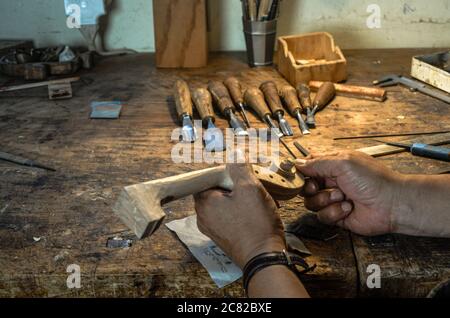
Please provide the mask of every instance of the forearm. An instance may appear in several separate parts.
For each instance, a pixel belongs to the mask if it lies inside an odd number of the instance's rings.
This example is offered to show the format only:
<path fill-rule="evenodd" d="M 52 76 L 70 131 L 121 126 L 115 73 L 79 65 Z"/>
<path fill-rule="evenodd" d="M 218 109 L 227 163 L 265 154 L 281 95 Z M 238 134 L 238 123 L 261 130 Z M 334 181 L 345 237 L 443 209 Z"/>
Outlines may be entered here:
<path fill-rule="evenodd" d="M 419 236 L 450 237 L 450 176 L 446 175 L 434 176 L 426 176 L 404 175 L 399 182 L 399 194 L 398 199 L 393 205 L 392 216 L 393 232 L 398 233 Z"/>
<path fill-rule="evenodd" d="M 249 297 L 254 298 L 310 298 L 304 287 L 296 275 L 289 269 L 285 266 L 279 265 L 275 266 L 271 266 L 261 270 L 253 276 L 249 283 L 248 292 Z"/>

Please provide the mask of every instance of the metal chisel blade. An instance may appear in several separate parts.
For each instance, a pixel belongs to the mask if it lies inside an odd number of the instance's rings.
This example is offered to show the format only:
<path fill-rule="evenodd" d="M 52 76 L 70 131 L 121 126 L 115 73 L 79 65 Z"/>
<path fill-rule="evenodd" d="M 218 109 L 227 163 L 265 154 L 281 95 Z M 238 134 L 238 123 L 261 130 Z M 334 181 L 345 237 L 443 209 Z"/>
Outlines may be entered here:
<path fill-rule="evenodd" d="M 300 112 L 298 111 L 296 115 L 299 123 L 299 126 L 303 135 L 308 135 L 312 133 L 309 130 L 307 125 L 303 119 L 303 118 Z"/>
<path fill-rule="evenodd" d="M 182 120 L 182 128 L 181 141 L 186 143 L 190 143 L 195 142 L 198 138 L 197 132 L 194 126 L 190 117 L 191 116 L 185 115 Z"/>
<path fill-rule="evenodd" d="M 216 127 L 212 121 L 212 119 L 209 119 L 207 128 L 204 134 L 205 149 L 209 152 L 221 152 L 225 150 L 225 145 L 222 131 L 218 128 Z"/>
<path fill-rule="evenodd" d="M 264 120 L 266 123 L 268 125 L 278 138 L 280 138 L 284 136 L 282 132 L 280 130 L 274 123 L 270 117 L 269 115 L 265 117 Z"/>
<path fill-rule="evenodd" d="M 248 132 L 247 132 L 245 127 L 243 123 L 235 116 L 233 112 L 230 111 L 229 114 L 229 121 L 231 126 L 234 130 L 235 135 L 240 136 L 248 136 Z"/>
<path fill-rule="evenodd" d="M 308 108 L 307 111 L 307 118 L 306 122 L 309 127 L 311 128 L 315 128 L 316 126 L 315 117 L 315 113 L 312 109 Z"/>
<path fill-rule="evenodd" d="M 293 131 L 289 123 L 288 124 L 287 119 L 286 121 L 280 113 L 279 118 L 279 122 L 280 128 L 282 132 L 285 136 L 293 136 Z"/>
<path fill-rule="evenodd" d="M 246 112 L 243 104 L 241 103 L 238 104 L 238 105 L 240 109 L 240 111 L 244 120 L 244 121 L 248 128 L 250 128 L 250 123 L 246 114 Z"/>

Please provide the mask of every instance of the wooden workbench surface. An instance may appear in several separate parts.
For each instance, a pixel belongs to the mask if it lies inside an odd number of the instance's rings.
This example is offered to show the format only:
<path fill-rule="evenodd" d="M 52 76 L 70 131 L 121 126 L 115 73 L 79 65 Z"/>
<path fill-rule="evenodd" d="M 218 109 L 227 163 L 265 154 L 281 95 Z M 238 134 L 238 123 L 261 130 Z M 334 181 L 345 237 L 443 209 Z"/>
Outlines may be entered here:
<path fill-rule="evenodd" d="M 170 96 L 175 79 L 180 77 L 195 85 L 205 85 L 209 79 L 223 79 L 229 75 L 236 75 L 249 85 L 268 79 L 282 80 L 273 68 L 248 69 L 244 54 L 213 54 L 208 68 L 193 70 L 155 70 L 153 54 L 111 58 L 101 61 L 92 72 L 84 74 L 92 83 L 75 83 L 73 100 L 49 101 L 43 88 L 0 95 L 0 150 L 31 158 L 56 168 L 54 173 L 0 162 L 0 297 L 26 296 L 139 297 L 243 296 L 240 281 L 222 290 L 217 289 L 207 273 L 176 237 L 164 226 L 152 237 L 139 241 L 135 240 L 131 248 L 106 248 L 107 239 L 117 236 L 135 238 L 112 212 L 113 204 L 123 186 L 205 167 L 200 164 L 173 164 L 170 155 L 171 151 L 170 134 L 177 124 L 174 103 Z M 389 235 L 375 238 L 364 238 L 339 230 L 339 236 L 327 242 L 308 239 L 303 240 L 313 254 L 307 261 L 317 264 L 317 269 L 304 280 L 312 296 L 348 297 L 353 296 L 425 296 L 436 284 L 450 276 L 450 240 Z M 300 139 L 303 146 L 317 152 L 345 149 L 354 149 L 378 144 L 371 140 L 333 141 L 333 136 L 442 129 L 450 127 L 450 108 L 447 104 L 400 87 L 389 88 L 388 101 L 381 103 L 338 97 L 328 108 L 317 116 L 319 126 L 312 135 Z M 386 73 L 409 74 L 412 55 L 432 50 L 360 50 L 345 52 L 349 67 L 349 83 L 365 85 Z M 384 163 L 403 173 L 437 173 L 450 169 L 449 164 L 410 156 L 405 153 L 379 158 Z M 117 99 L 124 102 L 121 119 L 112 121 L 94 121 L 89 119 L 90 102 Z M 192 198 L 171 203 L 165 210 L 172 211 L 166 221 L 174 220 L 194 213 Z M 282 204 L 281 213 L 286 223 L 292 222 L 306 211 L 299 198 Z M 367 268 L 368 264 L 379 264 L 382 272 L 382 289 L 374 291 L 366 288 Z M 66 267 L 71 264 L 79 264 L 82 273 L 81 290 L 68 290 Z M 255 127 L 265 127 L 251 113 L 250 118 Z M 294 120 L 290 119 L 298 137 L 299 131 Z M 226 127 L 225 120 L 218 120 L 219 127 Z"/>

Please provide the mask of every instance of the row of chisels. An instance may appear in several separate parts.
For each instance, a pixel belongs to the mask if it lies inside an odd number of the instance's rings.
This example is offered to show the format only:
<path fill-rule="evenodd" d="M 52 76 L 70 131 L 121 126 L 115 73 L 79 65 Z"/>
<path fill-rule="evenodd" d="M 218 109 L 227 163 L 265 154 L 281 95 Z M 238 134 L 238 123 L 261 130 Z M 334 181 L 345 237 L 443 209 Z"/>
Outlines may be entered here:
<path fill-rule="evenodd" d="M 246 112 L 246 107 L 251 108 L 259 117 L 280 139 L 285 136 L 294 136 L 293 129 L 285 118 L 285 108 L 289 111 L 290 115 L 297 119 L 302 135 L 310 134 L 309 128 L 316 128 L 315 114 L 326 106 L 334 97 L 336 93 L 334 85 L 330 82 L 323 83 L 317 92 L 314 101 L 311 100 L 311 92 L 308 85 L 301 84 L 296 88 L 286 84 L 279 88 L 273 81 L 265 81 L 258 87 L 252 87 L 243 92 L 241 84 L 237 78 L 231 77 L 223 81 L 210 81 L 207 88 L 196 88 L 191 91 L 187 82 L 182 80 L 176 81 L 174 92 L 175 101 L 182 126 L 181 141 L 186 142 L 194 142 L 198 137 L 192 121 L 193 117 L 193 110 L 195 106 L 207 130 L 215 128 L 215 116 L 214 107 L 227 119 L 236 136 L 247 136 L 250 125 Z M 221 142 L 216 139 L 215 150 L 219 149 L 216 144 Z M 243 120 L 237 116 L 238 110 Z M 306 120 L 302 117 L 306 113 Z M 278 122 L 277 126 L 274 120 Z M 223 146 L 223 139 L 221 145 Z"/>

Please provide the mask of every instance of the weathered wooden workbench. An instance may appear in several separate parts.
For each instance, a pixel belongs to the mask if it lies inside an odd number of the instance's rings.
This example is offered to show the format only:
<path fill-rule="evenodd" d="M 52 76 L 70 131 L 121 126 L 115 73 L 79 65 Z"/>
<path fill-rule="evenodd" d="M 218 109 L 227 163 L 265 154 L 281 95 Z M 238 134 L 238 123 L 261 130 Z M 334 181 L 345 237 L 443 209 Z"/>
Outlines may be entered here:
<path fill-rule="evenodd" d="M 66 101 L 48 101 L 45 88 L 0 95 L 0 150 L 32 158 L 55 167 L 55 173 L 0 162 L 0 297 L 28 296 L 139 297 L 242 296 L 241 283 L 236 283 L 222 290 L 217 289 L 206 272 L 174 235 L 164 226 L 151 238 L 135 242 L 131 248 L 106 248 L 107 239 L 115 236 L 133 237 L 112 212 L 111 208 L 121 188 L 126 185 L 198 169 L 204 165 L 172 164 L 170 156 L 171 148 L 170 133 L 176 126 L 175 108 L 170 96 L 174 80 L 179 76 L 195 84 L 206 84 L 209 79 L 237 75 L 248 84 L 256 84 L 264 79 L 273 78 L 281 80 L 273 68 L 248 69 L 243 54 L 213 54 L 208 68 L 182 71 L 154 69 L 154 55 L 142 55 L 104 59 L 92 72 L 84 74 L 92 83 L 74 85 L 74 98 Z M 389 296 L 425 296 L 436 284 L 450 276 L 450 240 L 389 235 L 375 238 L 363 238 L 340 230 L 338 237 L 328 242 L 303 240 L 314 255 L 307 260 L 319 267 L 304 280 L 308 289 L 314 297 Z M 428 130 L 450 127 L 450 107 L 444 103 L 400 87 L 389 88 L 389 101 L 381 103 L 339 97 L 323 112 L 318 115 L 319 126 L 312 135 L 301 139 L 301 143 L 311 150 L 319 152 L 340 149 L 354 149 L 378 144 L 371 140 L 333 141 L 333 137 L 341 135 Z M 345 52 L 349 65 L 349 83 L 368 85 L 372 80 L 389 73 L 408 74 L 412 56 L 429 50 L 365 50 Z M 436 173 L 449 169 L 449 164 L 414 157 L 405 153 L 380 158 L 384 163 L 404 173 Z M 118 99 L 125 103 L 121 119 L 112 121 L 94 121 L 89 119 L 90 101 Z M 382 289 L 374 291 L 366 288 L 367 266 L 374 263 L 382 266 Z M 167 209 L 173 211 L 166 219 L 170 221 L 193 213 L 192 198 L 169 204 Z M 294 220 L 305 210 L 301 198 L 282 204 L 281 213 L 286 223 Z M 68 290 L 66 267 L 71 264 L 81 265 L 82 289 Z M 264 127 L 252 114 L 253 126 Z M 226 127 L 225 120 L 219 120 L 219 127 Z"/>

